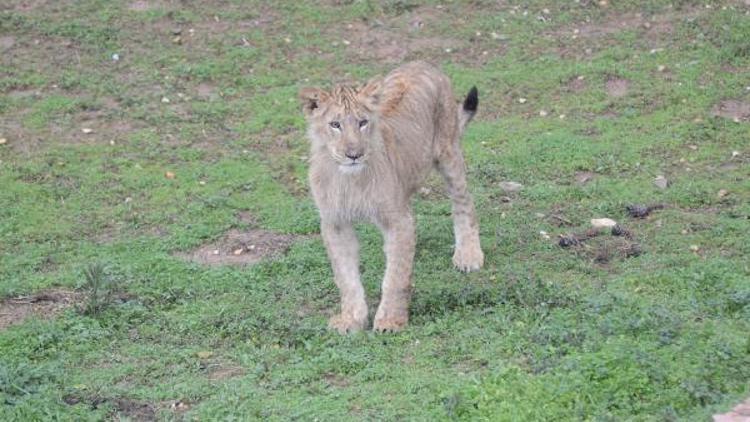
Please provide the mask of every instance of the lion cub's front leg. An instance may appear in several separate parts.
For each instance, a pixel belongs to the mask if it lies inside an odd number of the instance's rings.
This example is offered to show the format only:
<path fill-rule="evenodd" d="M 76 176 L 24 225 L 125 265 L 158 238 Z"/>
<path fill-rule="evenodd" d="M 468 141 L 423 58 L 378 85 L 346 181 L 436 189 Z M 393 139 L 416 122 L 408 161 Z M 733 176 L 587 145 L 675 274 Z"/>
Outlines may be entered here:
<path fill-rule="evenodd" d="M 382 292 L 381 301 L 375 316 L 373 327 L 375 331 L 398 331 L 407 325 L 409 315 L 408 311 L 412 290 L 411 278 L 415 248 L 415 229 L 413 217 L 410 212 L 405 213 L 380 224 L 384 234 L 384 251 L 386 255 L 386 267 L 384 279 L 382 285 Z"/>
<path fill-rule="evenodd" d="M 360 281 L 358 243 L 354 229 L 350 223 L 339 223 L 321 222 L 321 232 L 334 273 L 334 280 L 340 291 L 341 299 L 341 313 L 334 316 L 329 320 L 329 327 L 336 330 L 342 334 L 362 330 L 366 327 L 368 311 L 363 287 Z"/>

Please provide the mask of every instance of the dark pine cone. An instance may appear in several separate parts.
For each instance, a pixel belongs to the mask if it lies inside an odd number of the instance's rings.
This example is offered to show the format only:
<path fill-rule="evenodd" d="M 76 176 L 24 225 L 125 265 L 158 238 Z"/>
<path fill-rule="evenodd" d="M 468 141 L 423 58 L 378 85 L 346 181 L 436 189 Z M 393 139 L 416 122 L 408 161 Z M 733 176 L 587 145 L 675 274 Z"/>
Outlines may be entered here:
<path fill-rule="evenodd" d="M 575 236 L 569 235 L 565 235 L 567 236 L 561 236 L 561 237 L 558 243 L 559 246 L 565 248 L 579 244 L 579 240 L 574 237 Z"/>
<path fill-rule="evenodd" d="M 642 205 L 628 205 L 626 208 L 630 216 L 636 218 L 643 218 L 649 215 L 651 211 L 650 207 Z"/>
<path fill-rule="evenodd" d="M 613 226 L 611 230 L 611 234 L 614 236 L 625 236 L 629 235 L 629 232 L 620 225 L 619 224 L 614 226 Z"/>

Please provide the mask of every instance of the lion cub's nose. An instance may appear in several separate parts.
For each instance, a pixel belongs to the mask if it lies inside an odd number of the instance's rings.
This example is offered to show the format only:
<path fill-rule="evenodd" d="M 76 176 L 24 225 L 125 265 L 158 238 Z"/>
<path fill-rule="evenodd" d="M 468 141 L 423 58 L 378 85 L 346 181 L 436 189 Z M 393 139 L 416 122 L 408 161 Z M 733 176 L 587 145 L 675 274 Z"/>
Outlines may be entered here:
<path fill-rule="evenodd" d="M 355 149 L 346 149 L 345 156 L 348 158 L 354 161 L 362 157 L 364 154 L 363 152 Z"/>

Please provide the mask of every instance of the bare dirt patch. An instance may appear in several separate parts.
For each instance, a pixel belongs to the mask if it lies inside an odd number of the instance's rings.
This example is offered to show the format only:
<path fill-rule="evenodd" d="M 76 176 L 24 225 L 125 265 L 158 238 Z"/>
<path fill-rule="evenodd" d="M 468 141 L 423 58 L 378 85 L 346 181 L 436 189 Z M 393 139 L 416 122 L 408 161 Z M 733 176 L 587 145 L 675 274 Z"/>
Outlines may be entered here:
<path fill-rule="evenodd" d="M 329 386 L 334 387 L 344 388 L 350 386 L 350 381 L 345 377 L 341 375 L 333 373 L 328 373 L 324 375 L 324 379 Z"/>
<path fill-rule="evenodd" d="M 109 405 L 114 408 L 112 416 L 124 416 L 130 419 L 140 421 L 155 421 L 157 408 L 153 404 L 139 401 L 127 398 L 110 398 L 96 397 L 88 399 L 72 395 L 63 397 L 63 401 L 69 405 L 75 405 L 83 402 L 87 404 L 93 409 L 97 409 L 104 405 Z"/>
<path fill-rule="evenodd" d="M 750 102 L 746 102 L 737 100 L 724 100 L 714 106 L 712 110 L 712 115 L 715 116 L 731 119 L 736 122 L 745 122 L 750 121 Z"/>
<path fill-rule="evenodd" d="M 399 63 L 408 58 L 412 58 L 413 53 L 425 54 L 442 50 L 450 50 L 458 47 L 462 44 L 457 40 L 447 38 L 423 36 L 411 36 L 407 33 L 402 32 L 395 28 L 389 28 L 384 25 L 357 23 L 347 25 L 348 38 L 344 41 L 349 44 L 349 49 L 362 59 L 382 61 L 389 63 Z"/>
<path fill-rule="evenodd" d="M 157 7 L 157 2 L 153 1 L 140 0 L 132 2 L 128 5 L 128 9 L 132 11 L 141 12 L 147 11 L 153 9 Z"/>
<path fill-rule="evenodd" d="M 609 78 L 605 84 L 607 95 L 614 98 L 624 97 L 628 92 L 630 84 L 629 80 L 618 78 Z"/>
<path fill-rule="evenodd" d="M 634 31 L 638 33 L 639 43 L 646 48 L 664 48 L 670 44 L 676 32 L 675 28 L 682 22 L 688 21 L 702 12 L 699 8 L 687 8 L 679 10 L 669 10 L 653 15 L 632 12 L 624 13 L 611 13 L 604 16 L 599 19 L 580 22 L 554 29 L 545 34 L 546 38 L 557 40 L 557 53 L 564 58 L 580 58 L 589 56 L 602 49 L 617 43 L 615 37 L 620 33 L 626 31 Z"/>
<path fill-rule="evenodd" d="M 15 37 L 11 36 L 2 36 L 4 37 L 0 37 L 0 52 L 4 52 L 10 49 L 14 46 L 16 42 Z"/>
<path fill-rule="evenodd" d="M 222 238 L 215 242 L 200 247 L 192 252 L 180 254 L 182 257 L 204 265 L 253 265 L 264 259 L 281 255 L 293 244 L 297 236 L 277 233 L 260 229 L 253 229 L 246 232 L 235 230 L 229 230 Z"/>
<path fill-rule="evenodd" d="M 576 182 L 581 185 L 585 185 L 586 184 L 596 177 L 596 174 L 592 172 L 588 171 L 577 171 L 574 176 Z"/>
<path fill-rule="evenodd" d="M 742 403 L 733 408 L 731 411 L 723 414 L 719 414 L 713 415 L 713 422 L 745 422 L 750 421 L 750 399 L 747 399 Z"/>
<path fill-rule="evenodd" d="M 81 294 L 73 291 L 61 289 L 51 289 L 36 293 L 34 295 L 9 298 L 0 301 L 0 331 L 10 326 L 22 323 L 23 321 L 32 316 L 44 318 L 52 318 L 64 310 L 78 303 L 81 299 Z"/>
<path fill-rule="evenodd" d="M 585 90 L 587 85 L 584 78 L 581 76 L 579 77 L 573 77 L 567 82 L 566 87 L 568 91 L 575 93 L 581 92 L 581 91 Z"/>
<path fill-rule="evenodd" d="M 245 374 L 244 368 L 236 366 L 222 366 L 218 365 L 210 369 L 208 375 L 208 379 L 212 381 L 220 381 L 232 378 L 241 376 Z"/>

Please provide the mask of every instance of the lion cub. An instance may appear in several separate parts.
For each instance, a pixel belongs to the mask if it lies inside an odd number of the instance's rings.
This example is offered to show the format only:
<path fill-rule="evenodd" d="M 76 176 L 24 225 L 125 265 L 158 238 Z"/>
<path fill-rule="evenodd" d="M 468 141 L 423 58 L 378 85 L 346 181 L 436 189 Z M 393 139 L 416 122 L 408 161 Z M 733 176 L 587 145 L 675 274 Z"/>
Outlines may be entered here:
<path fill-rule="evenodd" d="M 455 238 L 454 266 L 463 271 L 477 270 L 483 265 L 484 257 L 480 244 L 477 218 L 472 200 L 467 188 L 464 159 L 460 145 L 460 139 L 467 124 L 477 111 L 478 95 L 473 87 L 460 108 L 456 102 L 448 78 L 436 68 L 421 61 L 401 66 L 383 78 L 375 79 L 360 87 L 336 86 L 330 91 L 313 88 L 302 89 L 299 94 L 309 127 L 308 134 L 311 142 L 310 187 L 320 213 L 322 235 L 341 296 L 341 312 L 330 319 L 329 327 L 344 333 L 365 329 L 368 321 L 368 310 L 363 287 L 360 281 L 358 243 L 353 226 L 354 221 L 366 220 L 376 224 L 383 233 L 386 267 L 382 287 L 382 296 L 372 327 L 377 331 L 397 331 L 407 324 L 412 285 L 411 277 L 415 248 L 415 224 L 409 200 L 434 166 L 444 177 L 451 198 Z"/>

